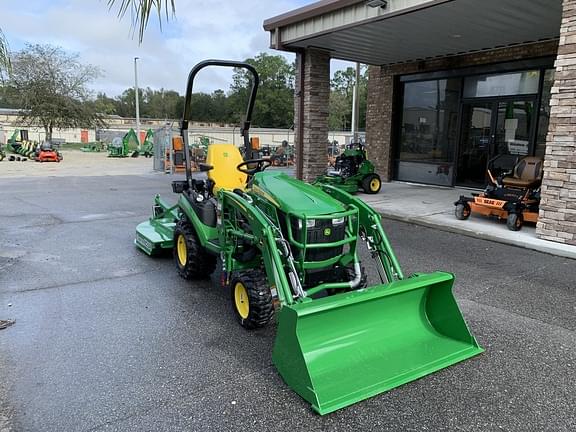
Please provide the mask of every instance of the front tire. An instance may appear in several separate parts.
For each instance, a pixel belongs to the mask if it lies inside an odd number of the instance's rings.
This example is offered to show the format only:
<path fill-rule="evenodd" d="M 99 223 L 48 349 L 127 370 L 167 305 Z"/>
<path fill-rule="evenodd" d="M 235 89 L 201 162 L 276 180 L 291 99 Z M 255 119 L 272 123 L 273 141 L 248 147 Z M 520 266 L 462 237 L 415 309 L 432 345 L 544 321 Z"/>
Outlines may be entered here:
<path fill-rule="evenodd" d="M 455 215 L 458 220 L 464 220 L 468 219 L 471 213 L 471 211 L 470 206 L 466 203 L 460 203 L 456 205 L 455 211 Z"/>
<path fill-rule="evenodd" d="M 381 180 L 378 174 L 368 174 L 362 179 L 361 186 L 365 193 L 370 194 L 375 194 L 379 192 L 381 188 Z"/>
<path fill-rule="evenodd" d="M 178 272 L 181 277 L 188 280 L 193 279 L 201 279 L 209 277 L 214 271 L 216 266 L 216 257 L 208 253 L 201 245 L 193 227 L 188 221 L 181 220 L 177 222 L 174 232 L 174 240 L 173 253 Z"/>
<path fill-rule="evenodd" d="M 507 221 L 506 221 L 508 229 L 512 231 L 518 231 L 522 228 L 523 222 L 523 218 L 521 214 L 514 213 L 510 213 L 507 218 Z"/>
<path fill-rule="evenodd" d="M 274 312 L 271 293 L 265 273 L 259 270 L 251 270 L 245 271 L 237 272 L 232 279 L 230 285 L 232 305 L 236 318 L 241 325 L 247 329 L 252 329 L 261 328 L 267 325 L 270 321 Z"/>

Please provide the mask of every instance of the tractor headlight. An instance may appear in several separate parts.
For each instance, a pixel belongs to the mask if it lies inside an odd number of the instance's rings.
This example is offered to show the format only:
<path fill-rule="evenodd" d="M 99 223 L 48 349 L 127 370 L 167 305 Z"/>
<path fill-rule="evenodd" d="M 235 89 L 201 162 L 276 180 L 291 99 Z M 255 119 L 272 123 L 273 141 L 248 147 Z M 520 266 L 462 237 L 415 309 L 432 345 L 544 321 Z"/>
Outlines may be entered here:
<path fill-rule="evenodd" d="M 313 219 L 306 219 L 306 226 L 307 228 L 311 228 L 315 227 L 316 223 L 317 222 Z M 301 230 L 303 226 L 303 223 L 301 219 L 298 219 L 298 228 Z"/>
<path fill-rule="evenodd" d="M 341 225 L 345 223 L 345 218 L 343 217 L 339 218 L 332 219 L 332 225 L 335 226 Z"/>

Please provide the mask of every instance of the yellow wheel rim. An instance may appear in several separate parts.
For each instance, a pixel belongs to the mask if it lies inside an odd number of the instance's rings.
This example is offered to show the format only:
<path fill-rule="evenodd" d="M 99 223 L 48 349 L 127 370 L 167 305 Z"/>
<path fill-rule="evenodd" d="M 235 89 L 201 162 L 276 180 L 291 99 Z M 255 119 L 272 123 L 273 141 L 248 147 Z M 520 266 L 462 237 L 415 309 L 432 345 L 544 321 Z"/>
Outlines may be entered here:
<path fill-rule="evenodd" d="M 187 262 L 187 247 L 186 242 L 184 237 L 181 233 L 178 237 L 177 242 L 177 250 L 178 260 L 181 266 L 185 266 Z"/>
<path fill-rule="evenodd" d="M 375 178 L 371 180 L 370 185 L 371 191 L 377 191 L 380 187 L 380 180 L 376 178 Z"/>
<path fill-rule="evenodd" d="M 236 282 L 234 289 L 234 296 L 236 309 L 241 317 L 242 319 L 246 319 L 249 314 L 249 308 L 248 295 L 247 291 L 245 287 L 241 282 Z"/>

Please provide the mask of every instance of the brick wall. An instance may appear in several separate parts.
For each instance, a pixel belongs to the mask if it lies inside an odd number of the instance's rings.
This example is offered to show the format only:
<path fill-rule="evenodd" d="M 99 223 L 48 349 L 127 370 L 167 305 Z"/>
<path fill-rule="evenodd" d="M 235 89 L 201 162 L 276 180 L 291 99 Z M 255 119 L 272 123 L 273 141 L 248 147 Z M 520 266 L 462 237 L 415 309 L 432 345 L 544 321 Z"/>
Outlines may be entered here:
<path fill-rule="evenodd" d="M 381 67 L 369 67 L 369 75 L 367 97 L 366 120 L 366 138 L 368 157 L 374 163 L 376 172 L 380 175 L 383 181 L 390 181 L 392 176 L 392 162 L 393 158 L 391 145 L 393 97 L 394 86 L 393 85 L 393 74 L 389 68 Z"/>
<path fill-rule="evenodd" d="M 400 75 L 447 70 L 465 67 L 483 65 L 556 55 L 558 48 L 558 41 L 548 41 L 535 43 L 455 56 L 431 59 L 408 63 L 389 66 L 370 66 L 369 71 L 368 94 L 366 120 L 366 139 L 370 158 L 374 160 L 377 170 L 384 181 L 389 181 L 393 176 L 392 166 L 394 154 L 392 143 L 393 111 L 394 92 L 398 90 L 394 86 L 394 77 Z M 576 26 L 576 22 L 572 25 Z"/>
<path fill-rule="evenodd" d="M 540 238 L 553 241 L 572 245 L 576 245 L 576 0 L 563 0 L 563 15 L 556 67 L 555 82 L 552 90 L 550 123 L 547 138 L 541 203 L 537 233 Z"/>
<path fill-rule="evenodd" d="M 328 52 L 313 49 L 309 49 L 298 56 L 298 61 L 304 61 L 303 94 L 296 97 L 295 136 L 299 137 L 299 129 L 298 98 L 303 96 L 303 142 L 300 144 L 297 137 L 297 145 L 301 144 L 303 149 L 302 174 L 302 179 L 309 182 L 325 172 L 327 163 L 328 121 L 330 86 L 330 57 Z M 296 84 L 298 89 L 299 80 Z"/>

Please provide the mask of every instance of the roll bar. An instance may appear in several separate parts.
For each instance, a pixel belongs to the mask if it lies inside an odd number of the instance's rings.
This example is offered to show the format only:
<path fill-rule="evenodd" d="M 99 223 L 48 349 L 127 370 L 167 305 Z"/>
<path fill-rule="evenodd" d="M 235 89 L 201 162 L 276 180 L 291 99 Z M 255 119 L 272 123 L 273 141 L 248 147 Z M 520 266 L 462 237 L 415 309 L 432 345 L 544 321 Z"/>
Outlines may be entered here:
<path fill-rule="evenodd" d="M 244 141 L 245 154 L 248 159 L 252 159 L 252 151 L 250 147 L 249 132 L 251 122 L 252 112 L 254 107 L 257 91 L 259 84 L 259 76 L 255 68 L 250 64 L 243 62 L 224 60 L 216 60 L 212 59 L 203 61 L 195 65 L 189 73 L 186 90 L 185 99 L 184 111 L 181 123 L 180 133 L 183 139 L 184 145 L 186 172 L 186 179 L 190 190 L 192 190 L 191 177 L 191 165 L 188 135 L 187 131 L 191 113 L 191 100 L 194 80 L 196 76 L 204 67 L 215 66 L 237 68 L 242 68 L 247 70 L 251 73 L 253 78 L 251 91 L 246 113 L 242 123 L 240 131 Z"/>

